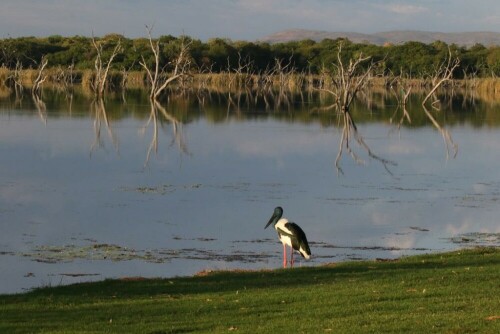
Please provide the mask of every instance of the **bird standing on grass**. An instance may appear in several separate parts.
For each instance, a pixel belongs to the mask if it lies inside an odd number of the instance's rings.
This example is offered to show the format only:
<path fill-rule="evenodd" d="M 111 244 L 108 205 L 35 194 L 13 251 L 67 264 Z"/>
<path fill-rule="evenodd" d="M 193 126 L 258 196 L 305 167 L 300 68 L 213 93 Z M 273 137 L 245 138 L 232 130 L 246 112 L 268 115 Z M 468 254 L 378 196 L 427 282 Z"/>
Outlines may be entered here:
<path fill-rule="evenodd" d="M 286 268 L 287 264 L 286 247 L 287 245 L 291 247 L 290 264 L 292 268 L 294 263 L 293 254 L 294 250 L 300 253 L 305 259 L 310 259 L 311 253 L 305 233 L 297 224 L 290 222 L 285 218 L 282 218 L 283 210 L 281 207 L 276 207 L 273 214 L 265 228 L 272 224 L 278 233 L 278 236 L 283 245 L 283 267 Z"/>

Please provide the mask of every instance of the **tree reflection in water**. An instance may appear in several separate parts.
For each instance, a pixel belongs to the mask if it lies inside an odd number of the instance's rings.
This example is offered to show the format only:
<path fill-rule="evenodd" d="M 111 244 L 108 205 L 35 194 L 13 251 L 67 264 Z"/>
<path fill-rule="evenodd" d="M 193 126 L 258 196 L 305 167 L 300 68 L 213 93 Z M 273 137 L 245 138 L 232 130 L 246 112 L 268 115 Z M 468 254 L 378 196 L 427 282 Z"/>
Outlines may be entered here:
<path fill-rule="evenodd" d="M 157 155 L 159 142 L 158 135 L 158 127 L 163 125 L 164 120 L 172 125 L 172 135 L 173 133 L 172 144 L 176 145 L 180 152 L 184 154 L 188 154 L 186 142 L 184 138 L 182 124 L 179 120 L 166 110 L 158 101 L 152 100 L 149 118 L 145 124 L 140 130 L 140 134 L 144 135 L 148 127 L 152 124 L 153 133 L 151 141 L 147 151 L 144 167 L 148 166 L 151 154 L 153 151 Z"/>
<path fill-rule="evenodd" d="M 120 151 L 119 150 L 119 145 L 117 137 L 115 135 L 108 119 L 104 102 L 103 98 L 99 98 L 92 101 L 90 110 L 91 114 L 94 119 L 93 125 L 95 137 L 94 143 L 91 146 L 90 150 L 90 154 L 98 148 L 103 148 L 104 144 L 101 135 L 101 130 L 102 124 L 104 124 L 109 138 L 116 152 Z"/>

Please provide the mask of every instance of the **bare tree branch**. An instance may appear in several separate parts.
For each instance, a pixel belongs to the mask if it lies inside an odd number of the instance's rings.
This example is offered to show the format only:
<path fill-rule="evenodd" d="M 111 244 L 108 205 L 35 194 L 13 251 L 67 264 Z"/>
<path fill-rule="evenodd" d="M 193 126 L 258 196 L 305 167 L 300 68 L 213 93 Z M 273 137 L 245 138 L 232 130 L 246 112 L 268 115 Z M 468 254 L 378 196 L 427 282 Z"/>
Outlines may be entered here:
<path fill-rule="evenodd" d="M 94 64 L 95 71 L 94 73 L 94 77 L 91 83 L 91 87 L 94 92 L 96 96 L 100 97 L 104 96 L 109 70 L 114 59 L 122 50 L 121 45 L 121 41 L 119 40 L 107 62 L 103 61 L 103 42 L 97 42 L 94 36 L 92 36 L 92 43 L 96 52 L 96 58 Z"/>
<path fill-rule="evenodd" d="M 448 48 L 449 54 L 447 60 L 446 59 L 437 70 L 436 73 L 432 79 L 433 87 L 427 95 L 422 102 L 423 107 L 427 101 L 436 91 L 443 83 L 451 79 L 454 71 L 460 64 L 460 60 L 458 57 L 453 59 L 452 54 L 450 48 Z M 434 100 L 433 104 L 437 102 Z"/>
<path fill-rule="evenodd" d="M 151 27 L 145 26 L 148 32 L 149 44 L 154 56 L 154 68 L 152 69 L 148 66 L 143 56 L 141 55 L 142 60 L 138 63 L 145 69 L 151 87 L 150 90 L 150 100 L 156 100 L 163 91 L 174 81 L 186 75 L 191 63 L 189 56 L 189 47 L 191 42 L 186 44 L 182 41 L 181 49 L 179 54 L 176 59 L 168 63 L 166 67 L 160 68 L 160 41 L 153 42 L 152 34 L 153 26 Z M 169 65 L 174 66 L 172 73 L 169 76 L 166 69 Z"/>
<path fill-rule="evenodd" d="M 389 166 L 396 165 L 396 163 L 381 157 L 373 152 L 359 132 L 350 112 L 350 107 L 356 96 L 359 92 L 368 82 L 372 71 L 377 62 L 371 62 L 366 69 L 361 69 L 361 65 L 372 58 L 361 54 L 355 59 L 350 59 L 349 65 L 345 65 L 342 59 L 342 43 L 339 43 L 337 55 L 337 62 L 333 65 L 337 71 L 330 72 L 331 79 L 333 84 L 333 89 L 322 87 L 316 89 L 330 94 L 335 98 L 335 103 L 328 107 L 322 109 L 326 110 L 334 108 L 340 111 L 340 117 L 342 117 L 342 132 L 337 155 L 335 161 L 335 165 L 337 172 L 343 174 L 343 170 L 340 166 L 341 159 L 345 150 L 357 164 L 365 164 L 364 160 L 354 151 L 351 145 L 352 138 L 362 148 L 369 157 L 381 163 L 390 174 Z"/>
<path fill-rule="evenodd" d="M 44 56 L 43 56 L 40 62 L 40 64 L 38 68 L 38 73 L 33 84 L 32 91 L 32 95 L 35 95 L 40 96 L 41 94 L 41 86 L 46 79 L 47 79 L 47 75 L 46 74 L 45 76 L 43 72 L 48 63 L 48 59 Z"/>

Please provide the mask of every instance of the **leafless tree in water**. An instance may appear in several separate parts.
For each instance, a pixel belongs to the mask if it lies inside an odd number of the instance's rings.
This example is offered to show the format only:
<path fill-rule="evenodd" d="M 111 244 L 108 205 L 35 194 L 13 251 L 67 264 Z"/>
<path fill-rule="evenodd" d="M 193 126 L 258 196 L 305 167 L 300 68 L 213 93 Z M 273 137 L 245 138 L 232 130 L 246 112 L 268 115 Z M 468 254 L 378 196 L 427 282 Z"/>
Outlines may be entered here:
<path fill-rule="evenodd" d="M 434 95 L 434 99 L 430 106 L 436 111 L 441 110 L 439 105 L 440 101 L 434 94 L 441 85 L 452 79 L 453 72 L 457 69 L 460 64 L 460 59 L 457 57 L 453 57 L 451 50 L 448 47 L 448 57 L 440 65 L 432 78 L 432 88 L 422 102 L 422 105 L 424 112 L 435 128 L 439 131 L 443 138 L 445 144 L 447 160 L 450 157 L 456 157 L 458 150 L 458 145 L 453 140 L 450 132 L 443 126 L 438 123 L 426 106 L 426 102 Z"/>
<path fill-rule="evenodd" d="M 444 60 L 436 70 L 431 80 L 432 84 L 432 88 L 426 96 L 422 102 L 423 107 L 432 95 L 433 97 L 435 93 L 440 86 L 451 79 L 454 71 L 460 64 L 460 59 L 457 57 L 453 57 L 452 53 L 450 48 L 448 48 L 449 53 L 447 59 Z M 431 104 L 432 108 L 438 109 L 440 108 L 435 106 L 440 100 L 435 97 L 433 102 Z"/>
<path fill-rule="evenodd" d="M 337 57 L 337 62 L 333 65 L 336 70 L 330 73 L 332 84 L 332 88 L 319 87 L 319 90 L 324 91 L 334 96 L 335 102 L 330 108 L 338 109 L 340 119 L 341 117 L 342 133 L 337 156 L 335 162 L 335 167 L 339 173 L 343 173 L 340 163 L 345 150 L 357 164 L 363 164 L 366 162 L 353 150 L 352 143 L 354 140 L 370 158 L 380 162 L 389 173 L 391 173 L 389 166 L 396 165 L 395 162 L 386 159 L 374 153 L 363 137 L 359 132 L 350 112 L 351 105 L 359 91 L 367 85 L 373 70 L 378 63 L 371 61 L 367 67 L 363 68 L 362 65 L 371 60 L 371 56 L 364 56 L 361 52 L 356 59 L 349 59 L 349 65 L 343 63 L 342 56 L 342 44 L 340 43 L 338 48 Z"/>
<path fill-rule="evenodd" d="M 42 88 L 42 84 L 46 81 L 47 77 L 47 76 L 44 72 L 45 68 L 48 64 L 48 59 L 44 56 L 43 56 L 40 62 L 37 70 L 38 72 L 33 84 L 31 92 L 32 92 L 32 95 L 36 95 L 40 96 L 41 94 Z"/>
<path fill-rule="evenodd" d="M 253 62 L 248 58 L 243 58 L 239 52 L 238 55 L 238 63 L 236 67 L 231 66 L 229 58 L 228 57 L 227 75 L 229 76 L 228 87 L 228 106 L 227 113 L 228 117 L 231 109 L 233 109 L 240 112 L 243 97 L 248 105 L 252 99 L 253 94 L 251 89 L 253 82 L 252 77 L 254 73 L 253 70 Z"/>
<path fill-rule="evenodd" d="M 430 90 L 422 101 L 422 108 L 426 116 L 442 136 L 445 144 L 446 152 L 446 158 L 456 157 L 458 150 L 458 146 L 453 140 L 450 131 L 439 123 L 427 107 L 427 103 L 432 97 L 433 101 L 431 103 L 432 111 L 437 112 L 441 109 L 440 101 L 436 94 L 438 88 L 448 81 L 452 80 L 453 72 L 458 68 L 460 61 L 459 57 L 454 57 L 448 47 L 448 56 L 436 69 L 430 80 L 432 85 Z M 412 86 L 408 83 L 408 79 L 403 74 L 393 79 L 390 84 L 390 88 L 395 94 L 398 104 L 397 108 L 390 120 L 392 124 L 399 110 L 402 110 L 402 115 L 397 123 L 398 131 L 405 120 L 411 124 L 411 118 L 406 108 L 408 99 L 411 92 Z M 395 92 L 394 87 L 400 90 L 401 94 Z"/>
<path fill-rule="evenodd" d="M 274 109 L 277 110 L 283 107 L 289 109 L 291 108 L 290 91 L 290 86 L 293 81 L 293 77 L 296 71 L 293 65 L 292 59 L 293 55 L 292 54 L 286 63 L 283 59 L 275 58 L 275 64 L 270 73 L 272 80 L 276 80 L 278 88 L 277 92 L 271 89 L 269 92 L 274 102 Z"/>
<path fill-rule="evenodd" d="M 74 83 L 76 78 L 75 67 L 74 63 L 73 63 L 65 68 L 59 65 L 54 73 L 51 78 L 54 83 L 57 83 L 56 88 L 61 91 L 67 93 L 71 93 Z"/>
<path fill-rule="evenodd" d="M 356 96 L 362 88 L 366 87 L 372 74 L 373 69 L 378 63 L 371 61 L 367 67 L 363 69 L 363 64 L 371 60 L 371 56 L 364 56 L 361 52 L 355 60 L 351 58 L 348 65 L 344 64 L 342 57 L 342 43 L 339 43 L 337 55 L 337 62 L 332 64 L 335 70 L 330 72 L 330 79 L 332 83 L 332 88 L 319 87 L 319 89 L 331 94 L 335 98 L 336 106 L 341 112 L 348 112 L 350 107 Z"/>
<path fill-rule="evenodd" d="M 22 74 L 23 66 L 20 60 L 16 60 L 15 66 L 13 70 L 8 77 L 8 81 L 10 81 L 11 82 L 15 92 L 16 96 L 16 100 L 21 100 L 23 95 L 24 87 L 22 83 Z"/>
<path fill-rule="evenodd" d="M 96 57 L 94 65 L 95 72 L 90 84 L 95 96 L 99 97 L 103 97 L 106 87 L 109 70 L 114 59 L 122 50 L 120 39 L 117 43 L 107 61 L 103 60 L 103 53 L 104 41 L 97 41 L 93 35 L 92 40 L 92 44 L 96 52 Z"/>
<path fill-rule="evenodd" d="M 160 60 L 160 41 L 153 41 L 152 35 L 151 35 L 153 27 L 146 26 L 148 32 L 149 44 L 154 56 L 154 61 L 153 68 L 149 67 L 144 58 L 139 62 L 146 72 L 150 87 L 150 100 L 157 100 L 159 96 L 170 84 L 188 74 L 188 71 L 191 64 L 191 60 L 189 56 L 189 50 L 190 42 L 186 43 L 182 42 L 181 48 L 177 58 L 167 63 L 165 66 L 161 67 Z M 173 66 L 171 73 L 167 71 Z"/>
<path fill-rule="evenodd" d="M 408 78 L 402 73 L 400 75 L 392 78 L 388 84 L 389 89 L 393 94 L 397 101 L 397 107 L 395 111 L 390 119 L 390 124 L 396 123 L 398 131 L 406 120 L 411 125 L 411 119 L 410 115 L 407 110 L 408 100 L 412 90 L 412 87 L 410 83 Z M 401 111 L 401 115 L 398 121 L 396 118 L 399 111 Z"/>
<path fill-rule="evenodd" d="M 42 99 L 42 85 L 45 81 L 47 79 L 47 75 L 44 74 L 44 70 L 48 63 L 48 59 L 44 56 L 43 56 L 40 62 L 37 70 L 38 72 L 33 84 L 31 91 L 32 100 L 36 107 L 41 120 L 45 124 L 47 124 L 46 106 Z"/>

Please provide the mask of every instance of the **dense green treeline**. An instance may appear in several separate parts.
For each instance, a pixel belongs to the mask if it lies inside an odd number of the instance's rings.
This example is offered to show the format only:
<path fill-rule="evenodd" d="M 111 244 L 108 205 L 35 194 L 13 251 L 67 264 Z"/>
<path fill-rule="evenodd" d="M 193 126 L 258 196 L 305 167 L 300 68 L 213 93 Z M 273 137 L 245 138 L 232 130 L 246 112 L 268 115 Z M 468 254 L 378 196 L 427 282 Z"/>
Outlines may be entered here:
<path fill-rule="evenodd" d="M 478 44 L 469 48 L 438 42 L 427 44 L 416 42 L 408 42 L 403 44 L 379 46 L 371 44 L 357 44 L 341 39 L 334 40 L 326 39 L 320 42 L 309 40 L 274 44 L 243 41 L 233 41 L 217 38 L 205 42 L 187 37 L 174 37 L 169 35 L 159 37 L 161 48 L 161 64 L 165 65 L 175 57 L 183 43 L 189 43 L 191 62 L 194 68 L 202 72 L 219 72 L 238 69 L 246 72 L 261 73 L 275 66 L 277 61 L 284 65 L 288 65 L 298 72 L 317 73 L 337 62 L 338 43 L 342 42 L 342 57 L 347 62 L 361 53 L 372 56 L 373 61 L 382 61 L 382 71 L 396 75 L 402 74 L 420 78 L 430 74 L 446 59 L 450 51 L 461 60 L 460 67 L 454 73 L 456 79 L 466 76 L 488 77 L 500 75 L 500 46 L 488 47 Z M 51 36 L 44 38 L 31 37 L 9 38 L 0 40 L 0 66 L 13 69 L 18 63 L 23 69 L 36 67 L 43 55 L 49 60 L 49 67 L 67 67 L 73 65 L 75 69 L 93 69 L 96 51 L 92 44 L 92 38 L 79 36 L 68 37 Z M 115 70 L 141 70 L 140 61 L 144 58 L 146 62 L 153 63 L 153 55 L 147 38 L 130 39 L 118 34 L 110 34 L 96 40 L 103 45 L 103 57 L 109 56 L 118 42 L 122 45 L 122 50 L 112 63 Z"/>

